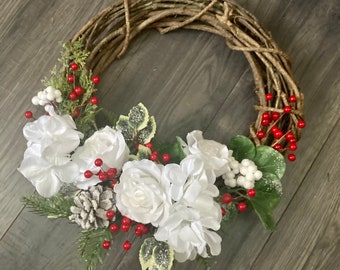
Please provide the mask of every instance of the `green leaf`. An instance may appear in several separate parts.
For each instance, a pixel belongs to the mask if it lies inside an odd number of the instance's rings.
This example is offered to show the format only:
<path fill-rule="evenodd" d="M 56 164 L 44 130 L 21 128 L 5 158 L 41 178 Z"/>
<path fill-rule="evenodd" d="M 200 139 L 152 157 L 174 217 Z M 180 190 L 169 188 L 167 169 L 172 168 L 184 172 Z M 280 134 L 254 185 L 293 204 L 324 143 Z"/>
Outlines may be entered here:
<path fill-rule="evenodd" d="M 151 116 L 149 119 L 148 123 L 147 121 L 147 126 L 138 132 L 137 136 L 137 140 L 139 144 L 144 144 L 150 142 L 154 136 L 156 132 L 156 124 L 154 116 Z"/>
<path fill-rule="evenodd" d="M 283 155 L 279 153 L 279 152 L 268 146 L 259 146 L 257 147 L 256 148 L 256 155 L 253 161 L 254 161 L 258 168 L 258 169 L 264 173 L 267 172 L 276 175 L 280 180 L 283 176 L 285 171 L 286 166 L 285 161 Z"/>
<path fill-rule="evenodd" d="M 137 129 L 137 130 L 141 130 L 145 128 L 147 126 L 149 119 L 149 114 L 147 108 L 141 103 L 140 103 L 136 106 L 132 107 L 128 115 L 129 120 L 133 127 Z"/>
<path fill-rule="evenodd" d="M 129 117 L 122 115 L 121 116 L 120 114 L 119 119 L 116 124 L 117 129 L 119 129 L 122 133 L 123 136 L 126 141 L 133 141 L 133 140 L 135 136 L 135 129 L 129 120 Z"/>
<path fill-rule="evenodd" d="M 240 162 L 244 159 L 248 159 L 253 160 L 255 156 L 256 151 L 254 143 L 248 138 L 239 134 L 231 139 L 228 145 L 228 149 L 233 150 L 233 155 L 235 159 L 239 162 Z"/>
<path fill-rule="evenodd" d="M 80 233 L 80 237 L 78 241 L 78 251 L 80 256 L 83 260 L 87 267 L 87 270 L 94 270 L 97 264 L 102 262 L 102 257 L 106 251 L 102 247 L 102 242 L 106 240 L 110 241 L 112 238 L 112 234 L 107 228 L 105 229 L 89 230 L 85 230 Z"/>
<path fill-rule="evenodd" d="M 273 211 L 279 203 L 281 199 L 282 192 L 282 188 L 281 183 L 277 176 L 273 174 L 269 173 L 264 173 L 262 179 L 255 182 L 256 196 L 249 199 L 250 203 L 253 207 L 256 213 L 260 219 L 265 228 L 269 230 L 274 230 L 276 226 L 275 225 L 275 221 L 273 217 Z"/>
<path fill-rule="evenodd" d="M 137 156 L 138 160 L 147 159 L 149 159 L 149 157 L 151 153 L 151 149 L 149 149 L 149 148 L 142 145 L 139 145 L 138 148 Z"/>
<path fill-rule="evenodd" d="M 179 164 L 186 156 L 186 155 L 183 149 L 181 137 L 176 137 L 176 141 L 171 143 L 165 142 L 166 143 L 160 142 L 156 142 L 158 141 L 153 142 L 154 148 L 158 150 L 160 156 L 164 154 L 165 153 L 169 153 L 171 157 L 171 162 Z"/>
<path fill-rule="evenodd" d="M 102 108 L 98 116 L 103 118 L 103 122 L 105 122 L 105 125 L 114 126 L 115 126 L 117 121 L 117 117 L 115 113 L 104 108 Z"/>
<path fill-rule="evenodd" d="M 153 270 L 155 269 L 160 270 L 170 270 L 172 267 L 174 256 L 174 252 L 172 248 L 165 242 L 157 241 L 153 236 L 144 240 L 143 244 L 141 246 L 139 253 L 139 258 L 142 270 L 148 270 L 146 269 Z"/>
<path fill-rule="evenodd" d="M 66 218 L 72 214 L 70 208 L 73 204 L 73 199 L 69 197 L 65 197 L 59 194 L 58 194 L 50 198 L 46 198 L 38 195 L 32 195 L 23 197 L 22 201 L 26 204 L 27 207 L 31 208 L 34 213 L 41 215 L 45 215 L 49 218 Z"/>

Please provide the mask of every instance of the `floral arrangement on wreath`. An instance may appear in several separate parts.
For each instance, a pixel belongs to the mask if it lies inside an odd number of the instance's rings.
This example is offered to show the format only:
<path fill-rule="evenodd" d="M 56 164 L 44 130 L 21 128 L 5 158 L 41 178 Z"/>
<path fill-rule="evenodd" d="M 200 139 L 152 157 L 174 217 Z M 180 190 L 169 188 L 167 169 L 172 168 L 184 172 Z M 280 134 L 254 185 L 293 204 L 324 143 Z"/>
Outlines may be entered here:
<path fill-rule="evenodd" d="M 89 269 L 94 269 L 110 246 L 115 234 L 132 232 L 137 237 L 144 237 L 144 242 L 140 247 L 139 258 L 142 269 L 171 269 L 174 259 L 179 262 L 220 255 L 224 225 L 248 208 L 253 209 L 267 230 L 274 230 L 273 211 L 280 201 L 282 190 L 281 180 L 285 170 L 285 159 L 279 146 L 256 145 L 247 137 L 239 135 L 232 138 L 227 145 L 204 137 L 200 130 L 190 131 L 184 139 L 178 137 L 172 142 L 155 141 L 156 125 L 155 118 L 142 103 L 137 104 L 125 115 L 118 116 L 98 106 L 96 85 L 100 82 L 100 77 L 95 75 L 87 67 L 89 52 L 84 49 L 84 40 L 80 39 L 65 44 L 60 60 L 61 68 L 52 70 L 50 77 L 43 80 L 46 88 L 32 98 L 32 104 L 43 107 L 46 113 L 36 118 L 30 110 L 25 112 L 26 118 L 33 119 L 22 128 L 28 145 L 22 163 L 18 169 L 35 187 L 38 194 L 24 197 L 24 203 L 38 213 L 53 218 L 67 218 L 82 228 L 77 250 Z M 287 140 L 289 151 L 295 151 L 297 139 L 291 131 L 284 133 L 273 124 L 269 131 L 276 140 Z M 265 127 L 282 115 L 274 111 L 261 113 L 261 125 Z M 127 251 L 132 247 L 131 233 L 121 247 Z M 107 122 L 98 128 L 96 118 L 100 114 Z M 257 139 L 262 139 L 265 135 L 259 130 L 256 134 Z M 291 95 L 288 102 L 296 103 L 296 97 Z M 294 161 L 296 155 L 290 154 L 287 159 Z M 300 128 L 304 128 L 304 120 L 299 120 Z M 267 94 L 265 98 L 269 101 L 274 97 Z"/>

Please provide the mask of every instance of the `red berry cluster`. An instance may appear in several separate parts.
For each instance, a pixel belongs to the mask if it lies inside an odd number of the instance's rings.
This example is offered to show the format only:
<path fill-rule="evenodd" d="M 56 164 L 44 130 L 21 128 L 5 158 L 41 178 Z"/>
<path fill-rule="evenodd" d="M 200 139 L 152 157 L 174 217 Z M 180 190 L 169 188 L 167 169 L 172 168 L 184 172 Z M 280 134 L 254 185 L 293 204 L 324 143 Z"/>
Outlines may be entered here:
<path fill-rule="evenodd" d="M 109 228 L 110 232 L 114 234 L 120 232 L 118 231 L 125 232 L 129 232 L 131 228 L 135 227 L 134 228 L 134 234 L 137 238 L 141 236 L 149 233 L 149 226 L 141 223 L 136 223 L 127 217 L 123 216 L 122 216 L 120 224 L 114 223 L 110 224 Z M 127 240 L 123 243 L 122 248 L 127 251 L 131 249 L 132 245 L 133 244 L 129 241 Z M 102 244 L 102 248 L 106 249 L 110 248 L 111 244 L 111 242 L 107 240 L 104 240 Z M 107 211 L 106 216 L 110 219 L 114 218 L 115 213 L 112 210 Z M 112 211 L 113 215 L 110 211 Z"/>
<path fill-rule="evenodd" d="M 152 143 L 153 142 L 149 142 L 144 145 L 145 146 L 151 150 L 151 155 L 150 153 L 149 159 L 156 162 L 163 162 L 163 164 L 166 164 L 170 162 L 171 160 L 171 155 L 168 153 L 163 153 L 160 158 L 159 155 L 159 151 L 155 149 Z"/>
<path fill-rule="evenodd" d="M 221 199 L 222 203 L 227 204 L 233 203 L 237 203 L 237 207 L 240 212 L 242 212 L 246 210 L 247 208 L 247 203 L 243 201 L 239 202 L 238 203 L 236 198 L 235 200 L 230 193 L 226 193 L 222 195 Z M 250 189 L 248 190 L 247 191 L 247 196 L 241 196 L 244 200 L 244 198 L 248 199 L 252 198 L 256 196 L 256 192 L 255 189 Z M 221 208 L 222 214 L 223 217 L 226 213 L 226 210 L 223 206 Z"/>
<path fill-rule="evenodd" d="M 257 132 L 257 137 L 261 140 L 267 136 L 272 135 L 276 140 L 273 146 L 274 149 L 278 151 L 286 150 L 295 151 L 298 149 L 296 144 L 297 140 L 292 132 L 290 131 L 285 134 L 283 132 L 276 124 L 279 119 L 285 114 L 289 114 L 293 112 L 293 104 L 297 102 L 297 98 L 294 94 L 288 97 L 288 101 L 292 104 L 291 105 L 287 105 L 283 107 L 283 114 L 274 111 L 270 113 L 268 112 L 263 112 L 261 118 L 261 124 L 263 128 Z M 274 95 L 271 93 L 267 93 L 265 97 L 267 102 L 270 102 L 274 100 Z M 305 121 L 301 119 L 297 123 L 297 128 L 305 128 Z M 289 161 L 295 161 L 296 157 L 294 153 L 290 153 L 287 157 Z M 282 142 L 286 141 L 287 148 L 283 149 Z"/>
<path fill-rule="evenodd" d="M 104 181 L 108 180 L 112 181 L 112 188 L 113 188 L 117 181 L 116 179 L 117 177 L 117 169 L 115 168 L 110 168 L 106 170 L 103 167 L 103 161 L 101 158 L 97 158 L 94 162 L 94 165 L 101 168 L 101 169 L 96 175 L 100 181 Z M 86 178 L 90 178 L 94 175 L 92 171 L 88 170 L 87 169 L 84 173 L 84 177 Z"/>
<path fill-rule="evenodd" d="M 79 85 L 77 85 L 77 78 L 79 67 L 78 63 L 72 62 L 69 67 L 69 71 L 70 73 L 66 75 L 66 78 L 67 82 L 73 85 L 73 89 L 69 94 L 68 96 L 70 100 L 74 101 L 78 100 L 81 96 L 83 96 L 85 90 Z M 76 108 L 72 115 L 74 118 L 78 118 L 80 116 L 81 112 L 80 108 Z M 90 98 L 89 102 L 94 105 L 98 104 L 98 98 L 94 96 Z M 98 84 L 100 81 L 100 77 L 98 76 L 93 76 L 92 79 L 93 84 Z"/>

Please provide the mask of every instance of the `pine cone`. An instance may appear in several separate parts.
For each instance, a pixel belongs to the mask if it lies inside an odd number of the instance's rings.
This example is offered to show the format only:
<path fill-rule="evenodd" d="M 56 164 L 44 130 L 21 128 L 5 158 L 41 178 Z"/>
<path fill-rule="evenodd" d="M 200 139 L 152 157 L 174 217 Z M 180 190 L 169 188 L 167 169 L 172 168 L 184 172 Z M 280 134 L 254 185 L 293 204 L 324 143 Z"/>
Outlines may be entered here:
<path fill-rule="evenodd" d="M 81 191 L 74 197 L 74 202 L 75 206 L 71 206 L 70 210 L 73 214 L 69 218 L 71 221 L 76 223 L 86 230 L 107 227 L 109 226 L 109 220 L 106 216 L 106 212 L 111 209 L 116 212 L 115 200 L 114 197 L 114 193 L 112 189 L 108 187 L 104 187 L 100 185 L 90 187 L 89 190 L 85 190 Z"/>

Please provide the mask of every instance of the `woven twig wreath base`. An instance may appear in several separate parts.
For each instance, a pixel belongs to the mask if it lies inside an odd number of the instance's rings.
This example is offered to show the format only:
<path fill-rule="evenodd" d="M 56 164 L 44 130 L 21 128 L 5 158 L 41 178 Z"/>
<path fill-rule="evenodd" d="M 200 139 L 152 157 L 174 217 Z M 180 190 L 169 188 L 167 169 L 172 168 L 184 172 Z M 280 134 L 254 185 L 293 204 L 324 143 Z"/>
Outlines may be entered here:
<path fill-rule="evenodd" d="M 279 150 L 283 153 L 288 149 L 288 141 L 284 135 L 291 131 L 297 140 L 301 137 L 301 129 L 297 126 L 298 121 L 303 119 L 302 109 L 303 105 L 303 96 L 294 80 L 290 63 L 288 56 L 280 50 L 268 32 L 263 29 L 257 19 L 247 11 L 236 4 L 226 0 L 118 0 L 115 4 L 102 11 L 87 23 L 74 37 L 72 41 L 82 37 L 85 43 L 86 48 L 90 53 L 87 65 L 96 74 L 100 74 L 117 58 L 121 57 L 126 51 L 131 40 L 145 29 L 155 28 L 162 34 L 181 28 L 199 30 L 216 34 L 225 38 L 227 46 L 233 50 L 242 51 L 249 63 L 253 73 L 255 84 L 255 92 L 258 97 L 259 104 L 254 106 L 258 113 L 257 121 L 250 126 L 250 135 L 256 145 L 266 145 L 273 146 L 278 143 L 283 147 Z M 263 112 L 280 112 L 280 118 L 265 126 L 261 123 Z M 279 138 L 273 137 L 272 127 L 277 127 L 283 132 L 283 136 Z M 295 96 L 297 100 L 293 104 L 289 102 L 289 96 Z M 264 137 L 260 139 L 257 135 L 259 130 L 264 131 Z M 291 106 L 291 112 L 284 112 L 284 106 Z M 273 100 L 265 99 L 268 93 L 272 94 Z"/>

